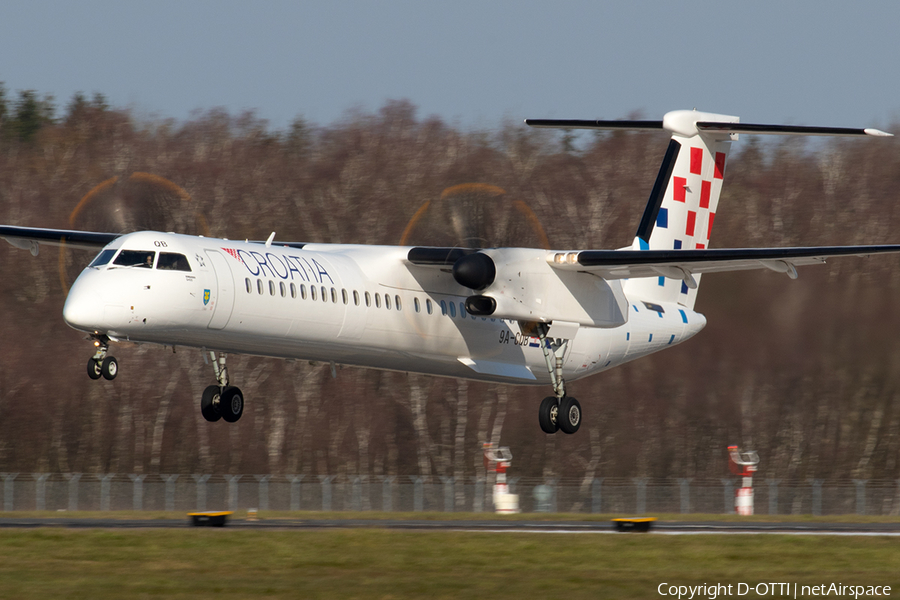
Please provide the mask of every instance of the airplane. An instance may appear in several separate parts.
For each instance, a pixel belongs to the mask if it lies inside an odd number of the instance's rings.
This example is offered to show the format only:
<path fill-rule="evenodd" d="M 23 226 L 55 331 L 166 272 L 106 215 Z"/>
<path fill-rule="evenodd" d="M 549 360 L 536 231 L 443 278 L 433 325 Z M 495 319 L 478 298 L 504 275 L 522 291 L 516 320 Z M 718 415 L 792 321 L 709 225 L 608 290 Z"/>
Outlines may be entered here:
<path fill-rule="evenodd" d="M 574 434 L 583 422 L 580 402 L 568 394 L 566 384 L 684 342 L 703 330 L 707 319 L 694 308 L 702 273 L 765 269 L 797 278 L 797 267 L 824 263 L 827 258 L 900 252 L 900 245 L 729 249 L 708 249 L 730 146 L 742 134 L 858 136 L 891 136 L 879 130 L 739 123 L 739 117 L 687 110 L 668 112 L 661 121 L 525 120 L 528 126 L 570 129 L 668 131 L 671 138 L 631 247 L 607 250 L 393 246 L 274 242 L 275 232 L 265 241 L 243 241 L 151 231 L 122 234 L 0 225 L 0 237 L 36 256 L 42 244 L 99 252 L 73 283 L 63 309 L 63 319 L 72 328 L 86 333 L 96 348 L 86 364 L 89 378 L 112 380 L 118 375 L 119 363 L 109 352 L 111 342 L 130 342 L 197 348 L 212 366 L 215 380 L 202 394 L 199 410 L 207 421 L 238 422 L 244 410 L 244 397 L 227 370 L 227 355 L 237 353 L 339 364 L 509 384 L 551 386 L 553 393 L 539 404 L 538 421 L 543 432 Z"/>

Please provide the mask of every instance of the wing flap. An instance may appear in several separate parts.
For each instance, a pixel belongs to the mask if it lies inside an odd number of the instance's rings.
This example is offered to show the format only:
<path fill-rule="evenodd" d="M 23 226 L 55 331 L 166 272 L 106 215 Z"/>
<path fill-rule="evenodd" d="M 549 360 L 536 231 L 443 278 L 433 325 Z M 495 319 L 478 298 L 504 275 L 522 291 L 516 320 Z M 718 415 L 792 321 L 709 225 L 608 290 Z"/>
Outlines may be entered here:
<path fill-rule="evenodd" d="M 467 357 L 459 357 L 459 362 L 465 365 L 477 373 L 533 381 L 537 379 L 531 370 L 525 365 L 521 365 L 483 360 L 479 359 L 477 360 Z"/>

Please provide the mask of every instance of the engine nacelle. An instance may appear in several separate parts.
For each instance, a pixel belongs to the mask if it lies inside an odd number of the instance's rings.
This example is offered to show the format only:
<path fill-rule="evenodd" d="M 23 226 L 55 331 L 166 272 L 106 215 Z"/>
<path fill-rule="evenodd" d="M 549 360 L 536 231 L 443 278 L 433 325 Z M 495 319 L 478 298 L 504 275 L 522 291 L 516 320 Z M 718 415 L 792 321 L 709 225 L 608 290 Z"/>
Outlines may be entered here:
<path fill-rule="evenodd" d="M 465 305 L 466 311 L 472 315 L 485 317 L 493 315 L 497 308 L 497 304 L 495 299 L 491 297 L 482 295 L 475 295 L 467 298 Z"/>
<path fill-rule="evenodd" d="M 563 271 L 552 268 L 546 261 L 547 250 L 518 248 L 483 250 L 459 259 L 467 263 L 462 270 L 471 274 L 470 278 L 456 277 L 457 269 L 454 265 L 454 279 L 465 285 L 460 279 L 478 285 L 491 281 L 482 289 L 466 286 L 481 293 L 469 297 L 466 303 L 467 311 L 474 315 L 516 320 L 545 322 L 560 321 L 575 323 L 585 326 L 607 328 L 616 327 L 628 322 L 628 304 L 619 281 L 609 281 L 588 272 Z"/>
<path fill-rule="evenodd" d="M 465 287 L 476 290 L 480 290 L 484 289 L 493 283 L 496 277 L 496 269 L 495 264 L 490 256 L 481 252 L 477 252 L 462 257 L 455 262 L 452 268 L 452 274 L 457 283 Z"/>

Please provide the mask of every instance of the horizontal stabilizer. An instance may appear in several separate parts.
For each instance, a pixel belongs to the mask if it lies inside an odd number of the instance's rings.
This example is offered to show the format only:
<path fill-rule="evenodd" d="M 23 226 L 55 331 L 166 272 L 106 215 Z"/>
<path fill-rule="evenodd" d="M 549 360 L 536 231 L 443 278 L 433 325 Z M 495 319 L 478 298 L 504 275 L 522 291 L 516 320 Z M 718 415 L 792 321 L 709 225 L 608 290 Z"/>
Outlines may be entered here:
<path fill-rule="evenodd" d="M 697 128 L 702 131 L 709 131 L 721 133 L 738 133 L 776 135 L 836 136 L 857 136 L 866 135 L 878 137 L 892 137 L 892 134 L 871 128 L 861 129 L 857 128 L 825 127 L 739 123 L 701 122 L 696 122 Z"/>
<path fill-rule="evenodd" d="M 635 130 L 659 130 L 663 129 L 663 121 L 637 120 L 585 120 L 563 119 L 526 119 L 525 123 L 531 127 L 546 128 L 571 129 L 599 129 L 614 130 L 618 129 Z"/>
<path fill-rule="evenodd" d="M 707 113 L 699 113 L 695 111 L 672 111 L 663 121 L 643 120 L 588 120 L 566 119 L 526 119 L 525 124 L 532 127 L 566 129 L 625 130 L 668 130 L 676 133 L 690 134 L 691 130 L 726 135 L 741 133 L 750 134 L 773 135 L 839 136 L 861 136 L 892 137 L 893 134 L 872 128 L 817 127 L 813 126 L 780 125 L 745 123 L 726 121 L 699 121 L 698 118 L 714 116 Z"/>

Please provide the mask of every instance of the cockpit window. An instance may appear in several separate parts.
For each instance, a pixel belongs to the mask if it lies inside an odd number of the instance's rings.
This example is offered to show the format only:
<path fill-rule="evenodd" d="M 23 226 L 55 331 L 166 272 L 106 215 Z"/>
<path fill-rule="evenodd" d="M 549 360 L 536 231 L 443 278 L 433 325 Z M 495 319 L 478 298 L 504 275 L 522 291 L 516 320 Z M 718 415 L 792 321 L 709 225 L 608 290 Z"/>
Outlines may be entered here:
<path fill-rule="evenodd" d="M 122 250 L 113 262 L 114 265 L 123 266 L 141 267 L 146 268 L 152 268 L 156 253 L 153 251 L 127 250 Z"/>
<path fill-rule="evenodd" d="M 190 272 L 191 268 L 187 259 L 186 256 L 177 253 L 161 252 L 157 264 L 157 269 L 162 270 L 168 270 L 185 271 Z"/>
<path fill-rule="evenodd" d="M 99 253 L 95 258 L 89 265 L 89 267 L 99 267 L 108 264 L 112 258 L 116 251 L 115 249 L 106 249 Z"/>

